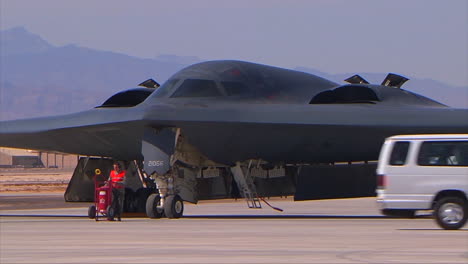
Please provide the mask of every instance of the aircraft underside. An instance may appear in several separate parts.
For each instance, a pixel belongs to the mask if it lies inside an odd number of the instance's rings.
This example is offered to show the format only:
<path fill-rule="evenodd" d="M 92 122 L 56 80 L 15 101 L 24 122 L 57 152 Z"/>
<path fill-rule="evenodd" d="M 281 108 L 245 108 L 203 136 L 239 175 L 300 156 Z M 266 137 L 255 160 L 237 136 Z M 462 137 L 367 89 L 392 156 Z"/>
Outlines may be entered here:
<path fill-rule="evenodd" d="M 345 163 L 341 164 L 272 163 L 261 159 L 248 159 L 229 164 L 218 163 L 208 158 L 189 142 L 181 132 L 181 129 L 169 129 L 157 130 L 149 128 L 145 132 L 142 147 L 142 151 L 145 161 L 123 161 L 127 170 L 127 182 L 125 210 L 129 212 L 145 212 L 149 217 L 156 218 L 164 216 L 171 218 L 180 218 L 183 213 L 183 201 L 196 203 L 200 200 L 235 198 L 244 198 L 249 208 L 261 208 L 262 200 L 269 197 L 281 197 L 294 196 L 295 200 L 360 197 L 373 196 L 375 188 L 375 164 L 362 163 L 358 164 Z M 111 168 L 112 158 L 95 158 L 83 157 L 79 163 L 65 195 L 66 201 L 93 201 L 93 181 L 95 169 L 99 169 L 107 176 Z M 160 142 L 169 143 L 165 145 Z"/>
<path fill-rule="evenodd" d="M 431 132 L 431 128 L 391 127 L 339 126 L 280 125 L 272 126 L 268 124 L 184 123 L 177 127 L 144 127 L 141 140 L 141 155 L 145 160 L 126 160 L 127 177 L 135 179 L 133 185 L 129 185 L 127 199 L 127 211 L 145 211 L 148 216 L 155 218 L 166 216 L 172 218 L 181 217 L 183 212 L 183 201 L 196 203 L 200 200 L 234 198 L 245 198 L 249 208 L 260 208 L 264 197 L 279 197 L 294 196 L 295 200 L 342 198 L 375 196 L 375 163 L 368 164 L 367 161 L 376 160 L 381 144 L 385 137 L 400 132 Z M 80 183 L 74 185 L 72 180 L 65 196 L 68 201 L 92 201 L 93 197 L 92 173 L 97 167 L 108 174 L 110 167 L 109 165 L 86 165 L 91 174 L 77 172 Z M 83 183 L 86 176 L 88 184 Z M 284 137 L 278 135 L 290 135 Z"/>

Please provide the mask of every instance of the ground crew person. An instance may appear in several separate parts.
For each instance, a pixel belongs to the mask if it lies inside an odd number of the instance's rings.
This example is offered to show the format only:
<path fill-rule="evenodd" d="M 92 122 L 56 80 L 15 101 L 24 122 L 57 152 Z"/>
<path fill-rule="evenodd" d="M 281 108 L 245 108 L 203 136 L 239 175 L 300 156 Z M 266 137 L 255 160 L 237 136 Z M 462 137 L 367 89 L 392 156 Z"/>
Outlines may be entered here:
<path fill-rule="evenodd" d="M 115 210 L 115 216 L 116 214 L 118 220 L 120 221 L 123 210 L 124 198 L 125 192 L 124 183 L 126 171 L 121 169 L 122 168 L 119 162 L 114 162 L 113 166 L 113 170 L 110 173 L 110 181 L 112 185 L 113 189 L 113 206 Z"/>

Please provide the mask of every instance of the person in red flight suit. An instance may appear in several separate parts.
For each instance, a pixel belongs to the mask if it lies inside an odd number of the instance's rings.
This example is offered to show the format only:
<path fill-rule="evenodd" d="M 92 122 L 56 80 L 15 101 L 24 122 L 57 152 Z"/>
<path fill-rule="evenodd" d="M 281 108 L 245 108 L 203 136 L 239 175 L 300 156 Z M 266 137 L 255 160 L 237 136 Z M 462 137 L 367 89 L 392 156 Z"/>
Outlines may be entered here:
<path fill-rule="evenodd" d="M 110 173 L 110 181 L 112 185 L 113 189 L 113 202 L 115 210 L 115 216 L 116 214 L 118 221 L 119 219 L 120 222 L 123 209 L 123 207 L 125 192 L 124 183 L 126 171 L 122 169 L 121 164 L 118 162 L 114 162 L 113 166 L 113 170 Z"/>

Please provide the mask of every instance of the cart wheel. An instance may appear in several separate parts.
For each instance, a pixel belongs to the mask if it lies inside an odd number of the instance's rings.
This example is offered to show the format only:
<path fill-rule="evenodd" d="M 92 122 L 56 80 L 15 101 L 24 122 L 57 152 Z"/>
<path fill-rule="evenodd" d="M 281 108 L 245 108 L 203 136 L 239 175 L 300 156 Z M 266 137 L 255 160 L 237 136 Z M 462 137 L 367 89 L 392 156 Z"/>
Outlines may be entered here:
<path fill-rule="evenodd" d="M 109 205 L 107 208 L 107 220 L 112 221 L 114 221 L 115 213 L 115 211 L 113 207 Z"/>
<path fill-rule="evenodd" d="M 153 218 L 160 218 L 163 216 L 164 210 L 160 205 L 161 205 L 160 201 L 161 199 L 159 195 L 160 194 L 153 193 L 147 198 L 146 203 L 146 213 L 148 217 Z"/>
<path fill-rule="evenodd" d="M 184 210 L 183 201 L 179 195 L 169 195 L 164 202 L 164 211 L 165 215 L 169 218 L 180 218 L 183 214 L 183 208 Z"/>
<path fill-rule="evenodd" d="M 95 219 L 96 217 L 96 209 L 95 205 L 91 205 L 93 206 L 89 206 L 88 211 L 88 217 L 91 219 Z"/>

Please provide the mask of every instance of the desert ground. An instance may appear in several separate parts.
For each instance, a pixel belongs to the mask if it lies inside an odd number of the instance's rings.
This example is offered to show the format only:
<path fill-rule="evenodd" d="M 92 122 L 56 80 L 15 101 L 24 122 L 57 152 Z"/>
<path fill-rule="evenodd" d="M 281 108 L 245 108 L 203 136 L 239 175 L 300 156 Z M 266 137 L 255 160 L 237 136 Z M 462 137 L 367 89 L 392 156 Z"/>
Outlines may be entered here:
<path fill-rule="evenodd" d="M 96 221 L 87 218 L 87 203 L 65 203 L 63 195 L 73 172 L 53 169 L 2 169 L 0 173 L 0 263 L 468 263 L 468 239 L 466 227 L 457 231 L 441 230 L 429 216 L 412 219 L 386 218 L 379 213 L 374 197 L 364 198 L 292 202 L 292 198 L 271 200 L 272 204 L 285 210 L 279 213 L 267 207 L 261 209 L 248 209 L 242 200 L 201 201 L 198 205 L 187 203 L 184 210 L 184 217 L 180 219 L 150 219 L 146 217 L 123 218 L 122 222 Z"/>
<path fill-rule="evenodd" d="M 73 173 L 73 170 L 49 169 L 38 168 L 33 169 L 17 168 L 2 168 L 0 171 L 0 193 L 64 193 Z"/>

